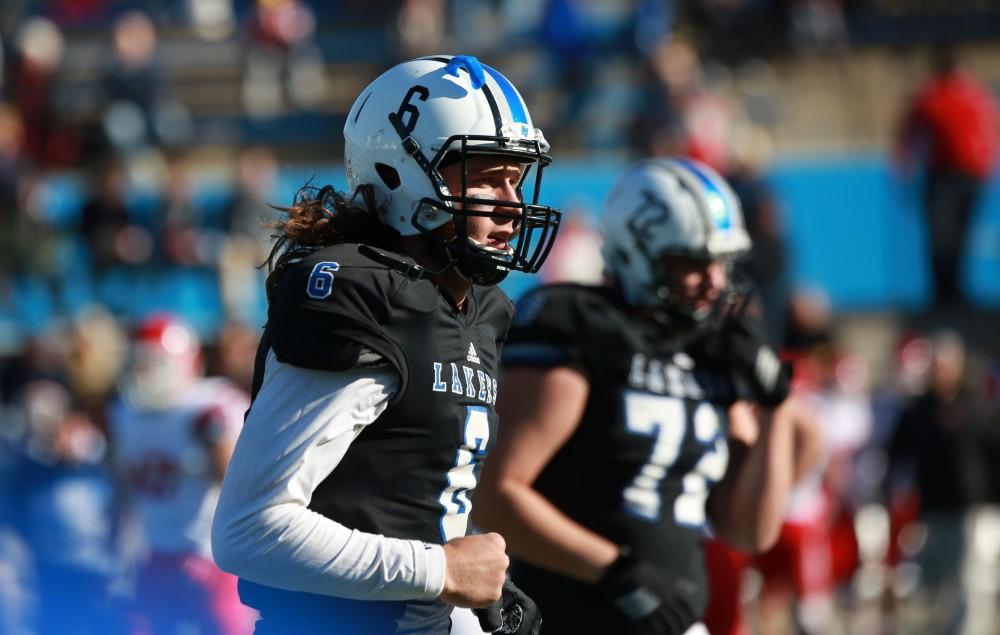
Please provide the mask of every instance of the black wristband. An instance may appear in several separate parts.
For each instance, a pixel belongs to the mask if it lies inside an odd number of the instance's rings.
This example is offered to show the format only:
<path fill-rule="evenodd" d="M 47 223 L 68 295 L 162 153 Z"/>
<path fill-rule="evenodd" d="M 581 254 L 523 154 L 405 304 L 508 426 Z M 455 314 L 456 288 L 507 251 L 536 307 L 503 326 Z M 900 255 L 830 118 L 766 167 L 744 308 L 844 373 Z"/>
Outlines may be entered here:
<path fill-rule="evenodd" d="M 619 547 L 619 555 L 604 571 L 596 584 L 601 589 L 610 590 L 619 581 L 623 574 L 627 573 L 634 569 L 638 562 L 632 554 L 631 549 L 627 546 L 623 545 Z"/>

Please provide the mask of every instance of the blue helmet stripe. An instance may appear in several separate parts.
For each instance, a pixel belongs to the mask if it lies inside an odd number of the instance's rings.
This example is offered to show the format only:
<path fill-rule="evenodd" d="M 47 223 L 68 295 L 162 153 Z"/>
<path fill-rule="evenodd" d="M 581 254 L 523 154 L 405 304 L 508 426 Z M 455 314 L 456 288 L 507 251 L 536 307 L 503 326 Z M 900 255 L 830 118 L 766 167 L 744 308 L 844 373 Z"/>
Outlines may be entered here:
<path fill-rule="evenodd" d="M 510 109 L 513 121 L 519 123 L 528 124 L 527 114 L 519 96 L 511 83 L 504 76 L 494 69 L 484 64 L 482 66 L 499 86 L 507 102 Z"/>
<path fill-rule="evenodd" d="M 710 202 L 714 199 L 720 201 L 722 209 L 713 209 L 711 205 L 709 211 L 710 219 L 717 229 L 724 230 L 730 228 L 732 223 L 732 213 L 727 195 L 720 189 L 718 185 L 699 165 L 692 161 L 684 158 L 677 158 L 676 161 L 690 170 L 706 188 L 706 197 Z"/>

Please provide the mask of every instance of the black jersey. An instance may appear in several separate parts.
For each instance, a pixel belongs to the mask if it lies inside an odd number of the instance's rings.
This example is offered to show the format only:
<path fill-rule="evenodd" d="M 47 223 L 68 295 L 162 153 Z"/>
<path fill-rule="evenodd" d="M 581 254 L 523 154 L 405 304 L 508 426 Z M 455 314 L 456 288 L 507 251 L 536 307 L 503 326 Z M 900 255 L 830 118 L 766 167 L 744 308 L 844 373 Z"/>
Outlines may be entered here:
<path fill-rule="evenodd" d="M 355 530 L 439 544 L 466 534 L 473 490 L 480 468 L 496 437 L 495 407 L 500 351 L 514 310 L 508 298 L 494 287 L 473 287 L 464 313 L 445 300 L 430 280 L 415 281 L 367 257 L 357 244 L 342 244 L 318 250 L 288 270 L 271 296 L 268 321 L 257 358 L 255 385 L 259 384 L 269 348 L 280 362 L 312 369 L 343 370 L 355 365 L 362 350 L 374 351 L 397 370 L 402 381 L 387 410 L 359 434 L 339 464 L 314 492 L 309 508 Z M 286 622 L 311 623 L 317 633 L 448 633 L 452 607 L 440 601 L 366 602 L 278 590 L 241 580 L 241 598 L 261 610 L 264 617 L 280 615 L 277 631 L 291 632 Z"/>
<path fill-rule="evenodd" d="M 547 465 L 533 486 L 572 519 L 617 543 L 630 546 L 637 557 L 691 582 L 700 612 L 707 598 L 701 543 L 705 521 L 705 504 L 711 485 L 723 477 L 728 464 L 727 407 L 737 399 L 737 389 L 726 370 L 697 357 L 695 340 L 666 339 L 656 327 L 638 319 L 611 288 L 556 284 L 530 293 L 518 303 L 518 313 L 504 355 L 504 367 L 531 366 L 545 368 L 563 365 L 575 367 L 587 376 L 590 392 L 578 429 Z M 537 600 L 548 625 L 558 607 L 545 605 L 546 598 L 562 593 L 578 607 L 587 590 L 567 579 L 519 564 L 516 571 L 518 583 Z"/>

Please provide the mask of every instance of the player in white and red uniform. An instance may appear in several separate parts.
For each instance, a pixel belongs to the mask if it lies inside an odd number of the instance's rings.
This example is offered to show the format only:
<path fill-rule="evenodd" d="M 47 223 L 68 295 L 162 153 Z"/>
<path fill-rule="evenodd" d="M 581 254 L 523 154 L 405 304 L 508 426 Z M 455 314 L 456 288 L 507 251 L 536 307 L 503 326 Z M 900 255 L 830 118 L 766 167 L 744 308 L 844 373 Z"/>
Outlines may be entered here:
<path fill-rule="evenodd" d="M 763 575 L 765 614 L 783 615 L 794 598 L 797 627 L 804 633 L 826 632 L 836 620 L 835 589 L 848 582 L 858 565 L 857 541 L 854 532 L 852 495 L 854 458 L 869 440 L 873 425 L 871 408 L 867 394 L 860 389 L 858 357 L 834 355 L 823 348 L 798 361 L 795 385 L 805 401 L 811 405 L 821 432 L 820 456 L 813 469 L 803 475 L 793 488 L 778 541 L 770 551 L 757 557 L 755 565 Z"/>
<path fill-rule="evenodd" d="M 128 516 L 138 526 L 144 552 L 137 566 L 134 613 L 142 632 L 163 633 L 185 632 L 228 635 L 250 632 L 252 617 L 238 600 L 235 578 L 216 568 L 210 553 L 210 531 L 222 478 L 249 402 L 247 394 L 223 378 L 202 378 L 200 348 L 192 331 L 173 317 L 158 315 L 143 321 L 135 331 L 129 368 L 120 383 L 122 397 L 111 406 L 109 420 L 116 476 Z"/>

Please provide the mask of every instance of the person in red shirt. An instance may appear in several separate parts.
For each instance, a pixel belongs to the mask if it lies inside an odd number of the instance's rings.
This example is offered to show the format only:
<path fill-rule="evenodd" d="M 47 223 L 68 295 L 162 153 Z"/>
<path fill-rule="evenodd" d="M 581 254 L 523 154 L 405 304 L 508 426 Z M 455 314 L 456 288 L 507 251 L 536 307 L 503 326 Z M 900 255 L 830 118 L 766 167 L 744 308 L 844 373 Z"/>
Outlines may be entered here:
<path fill-rule="evenodd" d="M 936 304 L 961 304 L 960 265 L 967 228 L 983 187 L 994 172 L 998 156 L 998 124 L 1000 120 L 996 99 L 985 85 L 960 66 L 956 51 L 948 46 L 942 46 L 932 53 L 932 74 L 917 91 L 904 115 L 898 139 L 896 158 L 905 175 L 919 165 L 926 171 L 923 205 L 928 221 L 928 230 L 932 243 L 932 261 Z"/>

